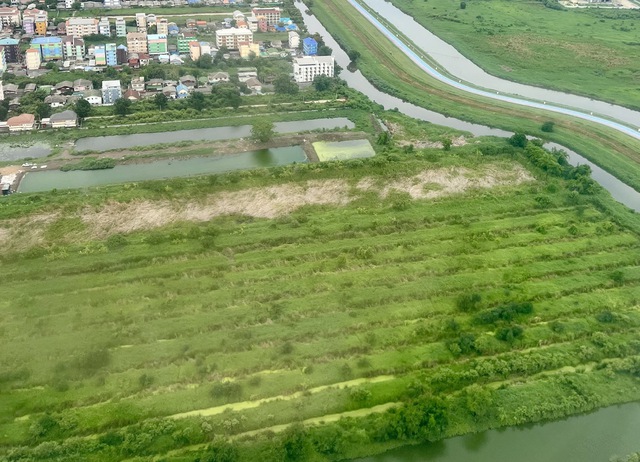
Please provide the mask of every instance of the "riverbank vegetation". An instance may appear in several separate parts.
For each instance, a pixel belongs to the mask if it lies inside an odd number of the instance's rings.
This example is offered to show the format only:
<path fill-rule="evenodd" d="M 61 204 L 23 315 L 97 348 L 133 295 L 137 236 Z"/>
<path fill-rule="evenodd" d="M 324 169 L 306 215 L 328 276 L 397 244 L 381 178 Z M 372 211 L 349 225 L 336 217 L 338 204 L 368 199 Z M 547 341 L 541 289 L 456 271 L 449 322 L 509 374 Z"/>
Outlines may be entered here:
<path fill-rule="evenodd" d="M 544 111 L 504 104 L 490 99 L 477 97 L 454 89 L 430 77 L 403 54 L 350 5 L 330 0 L 314 3 L 312 9 L 328 30 L 332 32 L 346 51 L 358 50 L 361 55 L 358 60 L 358 68 L 378 88 L 405 100 L 445 115 L 480 124 L 533 135 L 559 143 L 579 153 L 634 188 L 640 191 L 640 142 L 626 135 L 593 123 Z M 554 122 L 554 132 L 542 131 L 543 122 Z"/>
<path fill-rule="evenodd" d="M 110 158 L 106 158 L 84 157 L 81 161 L 73 163 L 66 164 L 60 167 L 61 172 L 62 171 L 89 170 L 98 170 L 114 168 L 116 164 L 115 160 Z"/>
<path fill-rule="evenodd" d="M 380 136 L 376 158 L 297 165 L 217 175 L 102 187 L 90 190 L 14 195 L 0 202 L 3 280 L 0 323 L 4 341 L 0 357 L 0 455 L 10 461 L 51 461 L 338 460 L 413 442 L 434 440 L 479 429 L 557 418 L 607 404 L 640 398 L 637 366 L 640 356 L 637 286 L 640 275 L 640 218 L 615 202 L 588 178 L 586 171 L 567 166 L 561 154 L 544 152 L 534 143 L 518 149 L 503 140 L 488 139 L 446 148 L 416 148 L 414 142 L 434 129 L 391 112 L 386 121 L 397 126 L 393 136 Z"/>
<path fill-rule="evenodd" d="M 393 4 L 415 18 L 419 23 L 452 45 L 467 57 L 491 74 L 514 81 L 583 95 L 640 110 L 640 97 L 637 93 L 637 70 L 636 65 L 637 47 L 640 43 L 640 30 L 637 26 L 640 11 L 631 9 L 580 8 L 560 9 L 547 8 L 543 2 L 495 0 L 480 2 L 466 2 L 466 8 L 461 10 L 459 1 L 417 2 L 409 0 L 393 0 Z"/>

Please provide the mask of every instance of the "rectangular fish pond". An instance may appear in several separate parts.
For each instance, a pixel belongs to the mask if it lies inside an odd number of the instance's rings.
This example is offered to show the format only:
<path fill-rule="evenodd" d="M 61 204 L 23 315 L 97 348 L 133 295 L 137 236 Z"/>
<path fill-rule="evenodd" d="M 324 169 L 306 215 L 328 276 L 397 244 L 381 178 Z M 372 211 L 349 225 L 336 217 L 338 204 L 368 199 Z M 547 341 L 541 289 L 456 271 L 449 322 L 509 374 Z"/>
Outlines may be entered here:
<path fill-rule="evenodd" d="M 300 146 L 285 147 L 252 151 L 236 154 L 194 158 L 177 160 L 174 159 L 127 165 L 118 165 L 112 169 L 62 172 L 58 170 L 51 170 L 40 172 L 28 172 L 21 181 L 17 191 L 25 193 L 47 191 L 54 189 L 70 189 L 83 188 L 101 185 L 199 175 L 220 173 L 237 170 L 279 166 L 295 163 L 304 163 L 308 161 L 306 155 Z"/>
<path fill-rule="evenodd" d="M 334 142 L 327 142 L 323 141 L 319 142 L 314 142 L 312 145 L 315 150 L 320 161 L 347 160 L 352 159 L 373 157 L 375 152 L 369 141 L 365 139 L 361 140 L 353 140 Z"/>

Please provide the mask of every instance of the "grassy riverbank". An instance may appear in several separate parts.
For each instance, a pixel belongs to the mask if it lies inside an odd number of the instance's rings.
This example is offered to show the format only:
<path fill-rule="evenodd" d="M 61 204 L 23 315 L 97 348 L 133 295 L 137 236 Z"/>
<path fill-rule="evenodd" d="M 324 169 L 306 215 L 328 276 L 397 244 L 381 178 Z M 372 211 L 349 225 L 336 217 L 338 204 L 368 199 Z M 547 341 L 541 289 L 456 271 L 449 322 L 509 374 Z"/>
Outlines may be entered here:
<path fill-rule="evenodd" d="M 604 404 L 640 398 L 634 365 L 640 352 L 636 286 L 640 277 L 640 220 L 578 174 L 535 149 L 515 150 L 502 141 L 486 140 L 450 149 L 411 149 L 408 143 L 429 138 L 433 128 L 390 113 L 388 120 L 396 125 L 394 141 L 375 158 L 344 163 L 312 164 L 57 193 L 13 195 L 0 203 L 3 280 L 0 324 L 5 342 L 0 357 L 0 454 L 12 461 L 191 460 L 228 453 L 232 460 L 334 460 L 420 440 L 430 440 L 482 428 L 555 418 Z M 288 425 L 303 420 L 305 427 Z"/>
<path fill-rule="evenodd" d="M 382 90 L 406 100 L 443 114 L 481 124 L 513 131 L 521 131 L 560 143 L 578 152 L 636 189 L 640 191 L 640 142 L 622 134 L 589 122 L 543 111 L 510 105 L 470 95 L 451 88 L 431 78 L 400 52 L 351 6 L 332 0 L 315 3 L 312 10 L 347 50 L 358 50 L 361 54 L 357 66 L 369 80 Z M 540 129 L 544 121 L 553 121 L 555 125 L 554 133 L 545 133 Z"/>
<path fill-rule="evenodd" d="M 393 4 L 412 16 L 422 25 L 446 41 L 491 74 L 510 80 L 583 95 L 633 108 L 640 109 L 640 95 L 638 95 L 637 48 L 640 43 L 640 29 L 636 26 L 640 15 L 638 10 L 596 9 L 547 9 L 542 2 L 496 0 L 480 2 L 466 2 L 466 8 L 461 10 L 459 1 L 447 0 L 432 2 L 416 2 L 408 0 L 393 0 Z"/>

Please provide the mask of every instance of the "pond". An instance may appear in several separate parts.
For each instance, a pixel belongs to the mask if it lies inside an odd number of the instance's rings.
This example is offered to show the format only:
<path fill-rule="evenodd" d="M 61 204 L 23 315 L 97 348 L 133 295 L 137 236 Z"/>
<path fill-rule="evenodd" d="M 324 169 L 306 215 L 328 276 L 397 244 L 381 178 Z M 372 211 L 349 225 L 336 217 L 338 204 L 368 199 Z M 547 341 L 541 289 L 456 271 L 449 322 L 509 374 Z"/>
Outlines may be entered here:
<path fill-rule="evenodd" d="M 603 408 L 592 413 L 574 416 L 558 421 L 489 431 L 447 439 L 440 442 L 399 448 L 377 456 L 361 459 L 357 462 L 561 462 L 577 461 L 582 462 L 608 462 L 611 457 L 627 455 L 640 450 L 640 403 L 630 403 L 622 405 Z"/>
<path fill-rule="evenodd" d="M 316 142 L 312 144 L 320 161 L 340 160 L 344 160 L 373 157 L 375 155 L 375 151 L 368 140 L 347 140 L 349 141 L 328 142 L 324 141 Z"/>
<path fill-rule="evenodd" d="M 40 172 L 31 172 L 26 174 L 20 183 L 18 192 L 33 192 L 48 191 L 54 189 L 66 189 L 83 188 L 101 185 L 205 174 L 212 174 L 244 169 L 268 167 L 307 162 L 306 154 L 300 146 L 286 147 L 251 151 L 238 154 L 191 158 L 178 160 L 174 159 L 127 165 L 118 165 L 112 169 L 63 172 L 59 170 L 51 170 Z"/>
<path fill-rule="evenodd" d="M 48 156 L 52 151 L 51 147 L 49 144 L 42 142 L 38 142 L 27 146 L 17 145 L 9 143 L 0 143 L 0 161 L 12 161 L 31 158 L 40 158 Z"/>
<path fill-rule="evenodd" d="M 136 146 L 146 146 L 164 143 L 174 143 L 182 141 L 213 141 L 244 138 L 251 136 L 251 125 L 243 125 L 241 126 L 232 126 L 196 129 L 160 132 L 161 133 L 140 133 L 136 134 L 81 138 L 75 144 L 75 151 L 103 151 L 130 148 Z M 302 130 L 306 131 L 323 129 L 330 130 L 345 128 L 351 129 L 355 128 L 355 124 L 348 119 L 343 117 L 325 118 L 308 120 L 273 123 L 276 133 L 295 133 Z"/>

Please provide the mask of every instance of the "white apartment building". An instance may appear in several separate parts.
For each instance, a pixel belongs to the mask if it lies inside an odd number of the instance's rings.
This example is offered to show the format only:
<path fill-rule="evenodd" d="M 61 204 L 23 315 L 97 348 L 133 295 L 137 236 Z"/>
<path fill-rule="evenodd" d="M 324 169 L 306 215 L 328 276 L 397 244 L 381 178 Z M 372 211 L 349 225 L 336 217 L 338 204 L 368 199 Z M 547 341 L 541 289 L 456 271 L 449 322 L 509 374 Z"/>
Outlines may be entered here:
<path fill-rule="evenodd" d="M 157 29 L 157 34 L 160 35 L 168 35 L 168 20 L 165 18 L 158 18 L 156 23 Z"/>
<path fill-rule="evenodd" d="M 115 24 L 116 32 L 116 36 L 119 37 L 126 37 L 127 33 L 127 28 L 125 19 L 122 17 L 116 17 Z"/>
<path fill-rule="evenodd" d="M 252 9 L 252 16 L 256 18 L 264 17 L 266 21 L 269 26 L 276 25 L 278 24 L 281 18 L 281 11 L 279 7 L 271 8 L 259 8 L 257 7 Z"/>
<path fill-rule="evenodd" d="M 66 21 L 66 35 L 76 37 L 81 37 L 85 36 L 99 33 L 98 25 L 99 21 L 93 18 L 83 18 L 71 18 Z"/>
<path fill-rule="evenodd" d="M 294 76 L 295 81 L 299 83 L 312 82 L 317 75 L 325 75 L 329 77 L 334 77 L 334 58 L 331 56 L 306 56 L 299 58 L 295 58 L 293 62 Z"/>
<path fill-rule="evenodd" d="M 300 46 L 300 37 L 298 33 L 294 31 L 290 31 L 288 34 L 288 40 L 289 48 L 299 48 Z"/>
<path fill-rule="evenodd" d="M 145 13 L 136 13 L 135 17 L 136 21 L 136 24 L 138 32 L 147 32 L 147 17 Z"/>
<path fill-rule="evenodd" d="M 249 44 L 253 43 L 253 33 L 247 29 L 229 28 L 231 29 L 222 29 L 216 31 L 216 45 L 218 49 L 222 47 L 237 50 L 240 44 Z"/>
<path fill-rule="evenodd" d="M 111 34 L 110 27 L 110 23 L 108 17 L 102 17 L 99 22 L 98 24 L 99 34 L 106 36 L 110 36 Z"/>
<path fill-rule="evenodd" d="M 14 7 L 0 7 L 0 22 L 3 27 L 12 25 L 21 26 L 21 17 L 19 9 Z"/>
<path fill-rule="evenodd" d="M 110 81 L 102 81 L 102 101 L 104 105 L 112 105 L 118 99 L 122 97 L 122 93 L 121 84 L 119 80 L 114 80 Z"/>
<path fill-rule="evenodd" d="M 41 58 L 40 51 L 36 49 L 31 48 L 25 51 L 25 63 L 28 70 L 35 70 L 39 68 L 41 64 Z"/>

